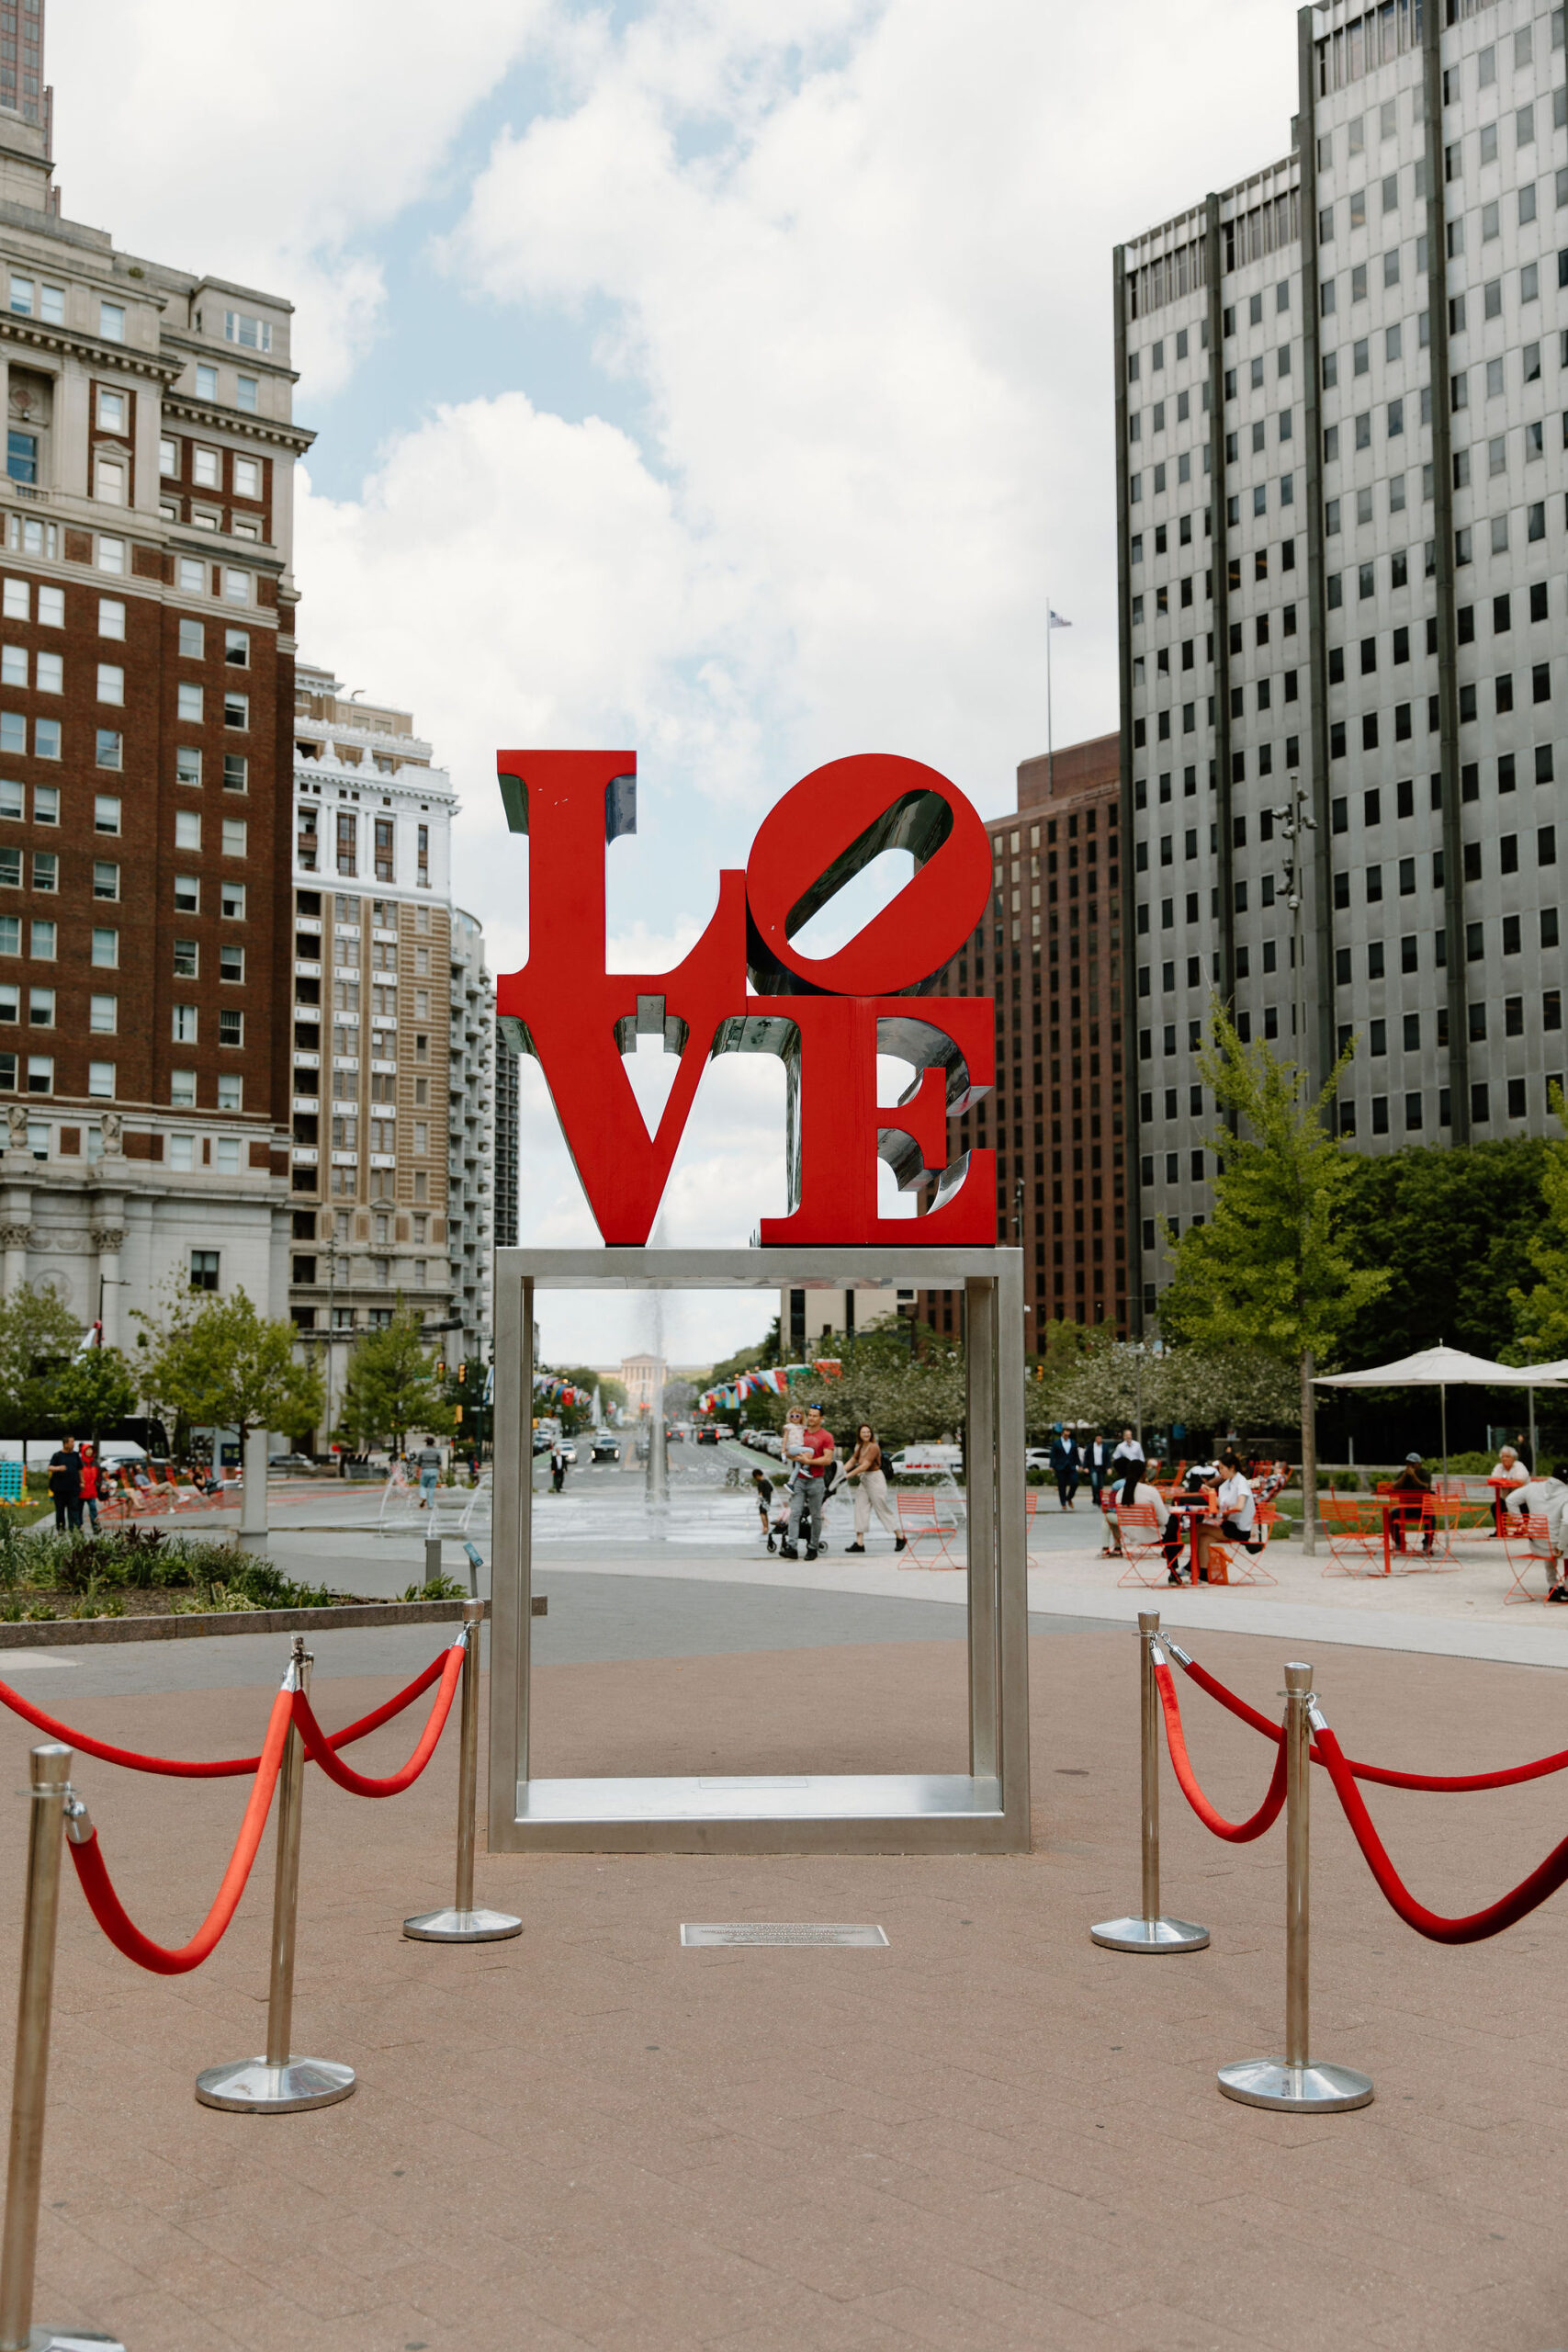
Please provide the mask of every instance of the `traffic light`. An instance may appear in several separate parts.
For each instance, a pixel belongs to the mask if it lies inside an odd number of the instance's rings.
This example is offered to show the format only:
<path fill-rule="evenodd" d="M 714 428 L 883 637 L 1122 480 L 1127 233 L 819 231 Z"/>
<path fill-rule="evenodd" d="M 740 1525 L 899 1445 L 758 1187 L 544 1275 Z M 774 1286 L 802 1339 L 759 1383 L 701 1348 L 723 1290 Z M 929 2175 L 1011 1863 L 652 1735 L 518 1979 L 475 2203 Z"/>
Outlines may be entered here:
<path fill-rule="evenodd" d="M 467 1372 L 467 1363 L 465 1360 L 457 1368 L 457 1380 L 460 1385 L 466 1385 Z"/>
<path fill-rule="evenodd" d="M 455 1407 L 455 1424 L 461 1425 L 464 1416 L 464 1407 L 459 1403 Z"/>
<path fill-rule="evenodd" d="M 444 1358 L 437 1358 L 434 1366 L 434 1374 L 437 1379 L 444 1378 L 446 1374 L 446 1363 Z"/>

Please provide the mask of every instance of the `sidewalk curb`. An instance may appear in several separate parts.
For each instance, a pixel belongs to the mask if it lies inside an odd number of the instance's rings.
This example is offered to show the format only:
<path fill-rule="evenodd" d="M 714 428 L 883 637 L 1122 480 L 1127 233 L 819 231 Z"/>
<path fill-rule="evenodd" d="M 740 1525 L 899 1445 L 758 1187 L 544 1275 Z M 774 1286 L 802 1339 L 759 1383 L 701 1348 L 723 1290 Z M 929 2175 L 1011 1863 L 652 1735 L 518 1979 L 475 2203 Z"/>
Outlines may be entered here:
<path fill-rule="evenodd" d="M 89 1619 L 0 1623 L 0 1648 L 10 1649 L 187 1639 L 251 1634 L 287 1634 L 460 1622 L 465 1603 L 457 1600 L 423 1602 L 349 1603 L 343 1606 Z M 490 1618 L 490 1601 L 485 1601 L 484 1617 Z"/>

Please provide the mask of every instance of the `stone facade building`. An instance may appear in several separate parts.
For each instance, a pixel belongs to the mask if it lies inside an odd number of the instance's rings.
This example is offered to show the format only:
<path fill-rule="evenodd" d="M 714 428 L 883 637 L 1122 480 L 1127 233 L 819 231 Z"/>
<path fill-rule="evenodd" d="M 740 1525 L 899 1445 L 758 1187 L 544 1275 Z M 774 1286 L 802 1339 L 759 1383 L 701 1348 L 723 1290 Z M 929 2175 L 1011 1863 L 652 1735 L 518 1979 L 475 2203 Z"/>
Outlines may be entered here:
<path fill-rule="evenodd" d="M 290 570 L 294 463 L 312 437 L 291 422 L 290 306 L 279 298 L 127 254 L 107 232 L 62 218 L 47 147 L 49 107 L 39 84 L 42 9 L 23 0 L 21 58 L 0 62 L 0 386 L 7 428 L 0 515 L 0 1235 L 3 1282 L 49 1282 L 87 1324 L 101 1311 L 108 1338 L 127 1339 L 126 1311 L 170 1279 L 249 1294 L 273 1314 L 288 1301 L 289 1000 L 288 810 L 296 598 Z"/>

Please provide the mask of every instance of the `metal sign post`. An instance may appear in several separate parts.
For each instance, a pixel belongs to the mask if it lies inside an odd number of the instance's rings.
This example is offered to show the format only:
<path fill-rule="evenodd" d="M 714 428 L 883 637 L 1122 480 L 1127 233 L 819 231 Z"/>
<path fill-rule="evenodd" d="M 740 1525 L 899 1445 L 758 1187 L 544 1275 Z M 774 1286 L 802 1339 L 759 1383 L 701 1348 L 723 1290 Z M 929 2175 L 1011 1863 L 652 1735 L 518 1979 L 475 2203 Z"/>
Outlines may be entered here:
<path fill-rule="evenodd" d="M 1017 1248 L 920 1246 L 773 1249 L 694 1251 L 626 1247 L 578 1250 L 498 1250 L 495 1256 L 496 1362 L 495 1484 L 490 1700 L 490 1850 L 807 1852 L 1022 1851 L 1029 1850 L 1028 1633 L 1024 1507 L 1024 1340 L 1021 1252 Z M 964 1290 L 968 1337 L 967 1567 L 969 1771 L 908 1774 L 536 1779 L 530 1770 L 532 1547 L 531 1415 L 535 1296 L 536 1289 L 849 1289 L 900 1283 Z"/>

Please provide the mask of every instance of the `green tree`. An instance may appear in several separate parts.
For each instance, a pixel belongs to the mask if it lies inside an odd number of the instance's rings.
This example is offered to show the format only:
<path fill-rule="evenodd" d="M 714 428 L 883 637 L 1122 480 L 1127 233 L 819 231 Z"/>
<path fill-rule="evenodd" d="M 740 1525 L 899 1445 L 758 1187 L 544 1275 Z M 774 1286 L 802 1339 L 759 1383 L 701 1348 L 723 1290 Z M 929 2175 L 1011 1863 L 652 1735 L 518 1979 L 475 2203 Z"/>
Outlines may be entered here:
<path fill-rule="evenodd" d="M 65 1430 L 85 1435 L 96 1442 L 107 1427 L 131 1415 L 136 1402 L 136 1389 L 128 1361 L 117 1348 L 105 1346 L 84 1349 L 62 1364 L 51 1383 L 51 1412 Z"/>
<path fill-rule="evenodd" d="M 400 1450 L 410 1428 L 427 1425 L 438 1404 L 431 1358 L 421 1339 L 422 1317 L 417 1310 L 400 1306 L 389 1324 L 367 1331 L 357 1340 L 350 1359 L 337 1433 L 353 1448 L 363 1450 L 389 1439 Z"/>
<path fill-rule="evenodd" d="M 55 1418 L 54 1385 L 62 1366 L 70 1361 L 82 1340 L 82 1325 L 52 1290 L 23 1284 L 0 1304 L 0 1411 L 6 1435 L 25 1435 L 46 1427 Z"/>
<path fill-rule="evenodd" d="M 290 1322 L 263 1317 L 243 1288 L 225 1295 L 186 1292 L 174 1288 L 166 1295 L 162 1319 L 139 1314 L 149 1338 L 142 1382 L 147 1394 L 185 1423 L 237 1429 L 243 1462 L 246 1432 L 255 1426 L 297 1436 L 315 1426 L 323 1407 L 321 1382 L 314 1368 L 294 1362 L 295 1331 Z"/>
<path fill-rule="evenodd" d="M 1540 1201 L 1537 1219 L 1525 1243 L 1525 1252 L 1539 1280 L 1529 1288 L 1512 1286 L 1507 1294 L 1514 1313 L 1517 1344 L 1509 1355 L 1523 1362 L 1551 1363 L 1568 1355 L 1568 1140 L 1559 1137 L 1541 1146 Z M 1562 1087 L 1554 1084 L 1550 1090 L 1550 1107 L 1561 1125 L 1568 1129 L 1568 1106 Z"/>
<path fill-rule="evenodd" d="M 1201 1057 L 1201 1074 L 1235 1125 L 1222 1125 L 1210 1140 L 1218 1161 L 1213 1216 L 1177 1240 L 1166 1230 L 1177 1261 L 1174 1278 L 1160 1305 L 1161 1329 L 1168 1339 L 1221 1349 L 1244 1348 L 1295 1363 L 1299 1373 L 1305 1544 L 1314 1548 L 1316 1513 L 1314 1367 L 1339 1340 L 1356 1315 L 1388 1286 L 1387 1269 L 1359 1266 L 1345 1230 L 1345 1204 L 1353 1179 L 1349 1157 L 1328 1129 L 1325 1115 L 1353 1049 L 1348 1049 L 1315 1100 L 1308 1093 L 1303 1073 L 1262 1045 L 1244 1046 L 1216 999 L 1212 1002 L 1213 1044 Z"/>
<path fill-rule="evenodd" d="M 1340 1354 L 1348 1369 L 1390 1362 L 1444 1341 L 1484 1357 L 1498 1358 L 1516 1319 L 1506 1302 L 1533 1262 L 1531 1244 L 1542 1237 L 1542 1193 L 1552 1147 L 1541 1138 L 1481 1142 L 1461 1151 L 1435 1146 L 1351 1157 L 1343 1229 L 1359 1260 L 1386 1267 L 1391 1278 L 1386 1290 L 1359 1311 L 1343 1333 Z M 1562 1346 L 1545 1354 L 1568 1354 L 1567 1332 Z"/>

